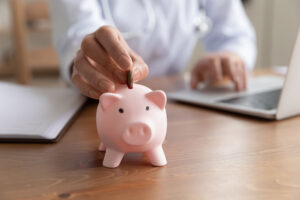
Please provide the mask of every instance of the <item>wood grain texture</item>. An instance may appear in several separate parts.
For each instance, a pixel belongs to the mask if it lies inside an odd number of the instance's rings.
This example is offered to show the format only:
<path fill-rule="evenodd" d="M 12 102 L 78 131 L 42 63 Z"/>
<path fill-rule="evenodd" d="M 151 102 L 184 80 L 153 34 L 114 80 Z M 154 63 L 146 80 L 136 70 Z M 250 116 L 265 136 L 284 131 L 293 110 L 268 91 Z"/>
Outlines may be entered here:
<path fill-rule="evenodd" d="M 300 199 L 300 116 L 282 121 L 269 121 L 171 102 L 167 103 L 168 123 L 168 133 L 164 147 L 168 161 L 168 165 L 164 167 L 151 167 L 147 160 L 139 154 L 129 154 L 125 156 L 119 168 L 113 169 L 103 168 L 101 164 L 104 154 L 96 150 L 99 144 L 95 123 L 95 115 L 97 103 L 91 101 L 86 106 L 64 136 L 61 141 L 55 144 L 0 144 L 0 199 L 7 200 L 17 199 L 30 200 L 74 199 L 78 200 L 87 199 L 204 199 L 239 199 L 281 199 Z M 177 77 L 154 79 L 143 82 L 155 89 L 163 88 L 171 90 L 182 86 L 182 80 Z"/>

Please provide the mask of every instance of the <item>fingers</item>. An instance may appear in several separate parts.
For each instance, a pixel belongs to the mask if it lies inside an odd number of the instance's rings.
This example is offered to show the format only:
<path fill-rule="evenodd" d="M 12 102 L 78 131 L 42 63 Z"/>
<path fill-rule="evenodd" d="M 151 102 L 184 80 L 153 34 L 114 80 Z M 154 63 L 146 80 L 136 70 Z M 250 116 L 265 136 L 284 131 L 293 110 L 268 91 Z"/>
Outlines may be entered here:
<path fill-rule="evenodd" d="M 222 66 L 221 60 L 219 58 L 215 57 L 211 57 L 211 58 L 204 59 L 199 61 L 192 72 L 190 84 L 192 88 L 196 88 L 199 82 L 207 81 L 207 80 L 211 79 L 216 82 L 221 81 L 223 77 Z"/>
<path fill-rule="evenodd" d="M 136 55 L 135 53 L 131 51 L 130 53 L 132 58 L 133 58 L 133 64 L 132 68 L 133 74 L 133 82 L 137 82 L 147 77 L 148 73 L 149 73 L 149 69 L 147 65 L 140 56 Z"/>
<path fill-rule="evenodd" d="M 120 33 L 116 28 L 108 26 L 103 26 L 95 32 L 85 36 L 81 44 L 81 49 L 79 50 L 74 62 L 73 68 L 72 79 L 73 84 L 86 96 L 97 99 L 102 93 L 109 92 L 115 92 L 116 83 L 125 84 L 127 80 L 126 71 L 132 68 L 134 82 L 144 79 L 148 74 L 149 70 L 142 58 L 133 52 L 122 37 Z"/>
<path fill-rule="evenodd" d="M 239 91 L 239 82 L 238 82 L 236 70 L 231 60 L 226 58 L 222 60 L 224 70 L 224 74 L 229 76 L 229 78 L 233 81 L 235 88 L 235 90 Z"/>
<path fill-rule="evenodd" d="M 243 90 L 246 90 L 247 88 L 247 73 L 246 68 L 244 64 L 245 63 L 241 63 L 241 70 L 243 85 Z"/>
<path fill-rule="evenodd" d="M 240 91 L 245 90 L 247 85 L 246 69 L 243 62 L 239 56 L 235 54 L 228 52 L 223 52 L 221 53 L 216 53 L 208 55 L 204 57 L 200 60 L 198 62 L 192 71 L 191 76 L 191 81 L 190 83 L 192 88 L 196 88 L 199 82 L 208 80 L 208 77 L 215 82 L 220 82 L 227 74 L 231 80 L 234 84 L 235 90 Z"/>
<path fill-rule="evenodd" d="M 96 62 L 93 66 L 100 65 L 95 69 L 103 73 L 102 67 L 104 68 L 109 72 L 109 76 L 114 79 L 119 83 L 123 84 L 127 82 L 126 77 L 125 69 L 127 70 L 130 68 L 124 68 L 124 66 L 128 66 L 128 64 L 124 64 L 124 58 L 129 57 L 131 62 L 129 67 L 131 67 L 133 71 L 133 76 L 134 82 L 144 79 L 149 73 L 148 67 L 145 63 L 142 58 L 133 52 L 127 44 L 125 40 L 120 36 L 118 31 L 111 27 L 103 27 L 94 34 L 90 34 L 85 37 L 82 42 L 81 48 L 84 54 L 91 59 Z"/>
<path fill-rule="evenodd" d="M 221 59 L 217 58 L 213 58 L 209 61 L 211 62 L 210 65 L 211 72 L 212 78 L 215 82 L 221 81 L 223 78 L 222 66 Z"/>
<path fill-rule="evenodd" d="M 82 94 L 86 96 L 94 99 L 98 99 L 101 93 L 101 92 L 92 87 L 83 79 L 81 77 L 79 74 L 74 74 L 72 77 L 72 82 Z"/>
<path fill-rule="evenodd" d="M 238 84 L 237 88 L 238 87 L 237 91 L 240 91 L 245 90 L 245 80 L 244 80 L 245 78 L 243 66 L 241 66 L 241 63 L 235 63 L 236 77 Z"/>
<path fill-rule="evenodd" d="M 112 27 L 108 26 L 104 26 L 99 29 L 99 30 L 95 32 L 95 37 L 98 42 L 102 45 L 105 50 L 123 70 L 127 70 L 131 67 L 132 63 L 132 60 L 130 56 L 128 51 L 127 46 L 120 33 L 118 30 Z"/>
<path fill-rule="evenodd" d="M 113 92 L 115 89 L 114 83 L 110 80 L 103 74 L 96 70 L 91 64 L 84 56 L 82 52 L 83 51 L 79 51 L 74 63 L 74 67 L 80 76 L 82 80 L 81 80 L 77 78 L 75 79 L 78 83 L 83 80 L 87 81 L 89 85 L 101 93 L 108 92 Z"/>
<path fill-rule="evenodd" d="M 86 56 L 90 58 L 98 64 L 105 67 L 109 69 L 112 68 L 117 68 L 117 67 L 111 60 L 106 52 L 102 46 L 96 39 L 93 33 L 88 35 L 87 36 L 86 35 L 81 44 L 81 50 L 85 56 Z"/>
<path fill-rule="evenodd" d="M 235 86 L 235 90 L 237 91 L 241 91 L 246 89 L 246 76 L 244 66 L 239 62 L 226 57 L 222 59 L 225 74 L 228 75 L 233 82 Z"/>
<path fill-rule="evenodd" d="M 126 78 L 125 74 L 111 58 L 106 52 L 99 42 L 98 43 L 93 34 L 88 34 L 83 40 L 81 45 L 81 49 L 84 55 L 88 57 L 93 61 L 96 63 L 92 66 L 100 66 L 110 73 L 110 77 L 120 83 L 124 83 L 126 82 Z M 97 67 L 96 68 L 96 70 L 100 71 L 101 73 L 104 72 Z"/>
<path fill-rule="evenodd" d="M 109 66 L 107 65 L 102 66 L 104 65 L 99 64 L 93 60 L 86 56 L 84 57 L 91 63 L 92 67 L 99 72 L 114 82 L 116 82 L 122 84 L 126 83 L 126 72 L 119 69 L 119 67 L 117 67 L 117 65 L 113 60 L 108 57 L 107 59 L 108 59 Z"/>
<path fill-rule="evenodd" d="M 208 67 L 207 62 L 204 60 L 200 60 L 195 66 L 192 71 L 191 75 L 190 84 L 191 88 L 197 88 L 198 83 L 203 81 L 207 79 L 206 76 L 207 78 L 208 69 L 207 71 Z"/>
<path fill-rule="evenodd" d="M 190 87 L 194 89 L 196 89 L 199 82 L 201 82 L 201 79 L 199 77 L 192 73 L 191 75 L 190 82 Z"/>

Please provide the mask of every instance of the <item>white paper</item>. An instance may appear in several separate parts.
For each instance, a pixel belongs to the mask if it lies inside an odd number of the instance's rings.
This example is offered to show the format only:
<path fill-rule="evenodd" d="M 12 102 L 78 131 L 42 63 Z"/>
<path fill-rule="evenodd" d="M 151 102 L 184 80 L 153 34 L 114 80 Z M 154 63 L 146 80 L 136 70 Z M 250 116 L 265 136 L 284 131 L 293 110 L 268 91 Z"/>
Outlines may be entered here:
<path fill-rule="evenodd" d="M 35 87 L 23 86 L 2 82 L 0 82 L 0 138 L 19 139 L 55 139 L 64 127 L 83 104 L 85 102 L 86 98 L 82 96 L 70 88 L 62 87 L 58 88 L 52 87 Z"/>

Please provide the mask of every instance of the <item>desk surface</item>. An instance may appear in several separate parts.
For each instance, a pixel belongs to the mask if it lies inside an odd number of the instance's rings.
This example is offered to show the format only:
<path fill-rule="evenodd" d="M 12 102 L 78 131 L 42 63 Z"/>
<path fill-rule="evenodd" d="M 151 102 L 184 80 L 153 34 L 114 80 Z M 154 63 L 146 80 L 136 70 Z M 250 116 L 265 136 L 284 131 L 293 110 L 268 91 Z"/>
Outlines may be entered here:
<path fill-rule="evenodd" d="M 95 121 L 96 102 L 89 102 L 81 112 L 60 142 L 53 144 L 0 144 L 0 199 L 7 200 L 14 199 L 35 199 L 39 200 L 48 199 L 172 199 L 277 199 L 300 199 L 300 116 L 282 121 L 269 121 L 172 102 L 167 103 L 168 123 L 168 130 L 167 137 L 164 147 L 168 161 L 168 165 L 164 167 L 152 167 L 141 154 L 129 154 L 125 156 L 119 168 L 113 169 L 102 168 L 101 164 L 104 154 L 97 151 L 99 140 L 96 130 Z M 154 89 L 162 88 L 166 90 L 172 90 L 182 87 L 182 80 L 177 77 L 151 79 L 144 83 Z"/>

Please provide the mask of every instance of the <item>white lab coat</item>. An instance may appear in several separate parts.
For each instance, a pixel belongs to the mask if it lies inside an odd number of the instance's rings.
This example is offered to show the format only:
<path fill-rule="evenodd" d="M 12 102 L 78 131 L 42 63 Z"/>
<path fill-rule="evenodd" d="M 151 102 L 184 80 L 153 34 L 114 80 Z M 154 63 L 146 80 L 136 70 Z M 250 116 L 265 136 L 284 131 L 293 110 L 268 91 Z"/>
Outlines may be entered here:
<path fill-rule="evenodd" d="M 150 76 L 156 76 L 175 73 L 182 71 L 189 59 L 197 41 L 197 36 L 194 31 L 195 27 L 193 24 L 194 17 L 199 11 L 199 4 L 205 7 L 206 14 L 212 21 L 213 25 L 211 31 L 201 39 L 205 48 L 208 52 L 229 51 L 236 53 L 242 57 L 248 69 L 252 69 L 254 65 L 256 57 L 256 40 L 255 33 L 251 25 L 239 0 L 151 0 L 157 20 L 153 31 L 147 32 L 141 37 L 127 40 L 130 47 L 141 56 L 149 66 Z M 84 36 L 94 31 L 102 26 L 111 24 L 108 20 L 104 18 L 100 0 L 50 0 L 51 8 L 53 28 L 54 43 L 58 53 L 61 66 L 61 74 L 66 81 L 70 82 L 70 66 L 74 58 Z M 140 0 L 109 0 L 112 15 L 116 24 L 117 28 L 121 31 L 139 30 L 149 22 L 143 6 Z"/>

